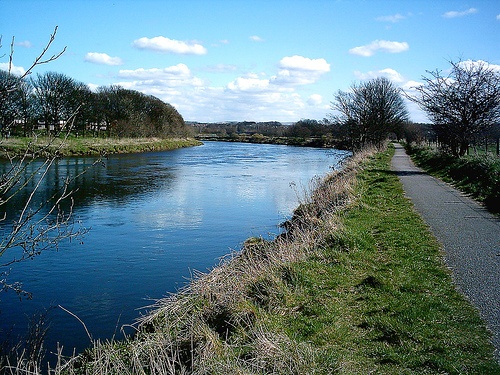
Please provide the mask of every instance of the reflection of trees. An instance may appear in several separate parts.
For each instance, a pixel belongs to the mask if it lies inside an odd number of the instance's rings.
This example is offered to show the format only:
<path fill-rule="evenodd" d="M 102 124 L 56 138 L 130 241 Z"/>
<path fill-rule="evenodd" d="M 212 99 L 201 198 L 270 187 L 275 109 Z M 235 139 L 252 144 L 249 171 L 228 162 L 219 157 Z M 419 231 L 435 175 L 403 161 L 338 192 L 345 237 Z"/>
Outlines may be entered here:
<path fill-rule="evenodd" d="M 36 184 L 40 183 L 37 193 L 35 205 L 45 201 L 63 188 L 66 180 L 77 176 L 69 187 L 73 191 L 72 195 L 73 201 L 61 202 L 62 209 L 68 209 L 71 204 L 74 210 L 87 206 L 92 202 L 101 201 L 110 201 L 120 205 L 125 204 L 139 194 L 146 194 L 154 191 L 162 187 L 170 185 L 175 175 L 164 166 L 159 163 L 152 163 L 143 157 L 136 159 L 118 156 L 109 159 L 91 168 L 95 161 L 92 157 L 76 158 L 66 158 L 57 161 L 51 170 L 41 182 L 36 179 L 29 180 L 26 188 L 8 203 L 6 210 L 11 216 L 19 212 L 22 202 L 25 201 Z M 37 161 L 29 165 L 25 172 L 26 180 L 38 168 Z M 7 164 L 1 164 L 0 173 L 4 173 Z"/>
<path fill-rule="evenodd" d="M 86 195 L 82 197 L 86 202 L 88 199 L 97 200 L 106 200 L 115 202 L 119 204 L 125 204 L 136 196 L 153 192 L 171 184 L 175 176 L 173 172 L 160 163 L 151 162 L 147 157 L 142 156 L 138 159 L 131 157 L 118 157 L 106 160 L 104 168 L 99 168 L 94 177 L 86 176 L 82 176 L 88 180 L 80 182 L 79 186 L 86 186 Z"/>

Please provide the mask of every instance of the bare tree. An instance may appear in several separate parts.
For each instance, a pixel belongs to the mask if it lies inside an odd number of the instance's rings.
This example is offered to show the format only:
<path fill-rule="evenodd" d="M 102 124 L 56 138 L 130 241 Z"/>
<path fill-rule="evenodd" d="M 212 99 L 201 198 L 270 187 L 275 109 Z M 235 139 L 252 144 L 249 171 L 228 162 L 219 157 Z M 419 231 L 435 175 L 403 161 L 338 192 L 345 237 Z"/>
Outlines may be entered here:
<path fill-rule="evenodd" d="M 408 120 L 408 113 L 399 89 L 388 78 L 377 78 L 372 80 L 352 85 L 351 90 L 347 92 L 339 91 L 336 95 L 331 108 L 338 113 L 333 115 L 333 121 L 341 128 L 341 132 L 354 150 L 360 149 L 369 144 L 378 145 L 384 141 L 391 132 L 399 132 L 401 128 Z"/>
<path fill-rule="evenodd" d="M 10 265 L 33 258 L 45 250 L 57 248 L 58 244 L 65 239 L 71 239 L 79 237 L 85 233 L 85 229 L 75 226 L 72 213 L 71 184 L 77 176 L 67 177 L 57 190 L 49 196 L 41 199 L 36 198 L 52 166 L 57 163 L 58 155 L 58 150 L 63 144 L 71 129 L 78 108 L 72 113 L 67 115 L 65 120 L 68 125 L 64 131 L 49 139 L 46 143 L 37 144 L 37 136 L 33 134 L 32 140 L 21 154 L 8 155 L 0 179 L 0 292 L 12 289 L 19 294 L 30 297 L 29 293 L 23 290 L 21 282 L 9 282 L 8 278 Z M 47 57 L 48 51 L 55 38 L 57 26 L 43 51 L 35 59 L 33 63 L 21 77 L 7 81 L 9 84 L 2 88 L 1 94 L 7 103 L 12 95 L 17 95 L 22 88 L 22 81 L 39 65 L 53 61 L 61 56 L 65 49 L 51 57 Z M 11 75 L 14 50 L 14 39 L 13 37 L 9 57 L 9 68 L 7 74 Z M 6 210 L 10 202 L 22 196 L 20 205 L 14 210 Z"/>
<path fill-rule="evenodd" d="M 421 86 L 413 87 L 417 94 L 405 93 L 408 98 L 419 105 L 427 114 L 433 123 L 439 142 L 444 145 L 446 150 L 457 157 L 462 156 L 466 153 L 469 143 L 476 137 L 500 121 L 500 69 L 482 61 L 464 61 L 454 62 L 450 61 L 451 68 L 448 74 L 444 75 L 442 71 L 426 71 L 430 75 L 422 78 L 424 82 Z"/>
<path fill-rule="evenodd" d="M 44 123 L 55 131 L 59 131 L 64 127 L 66 122 L 76 111 L 79 106 L 79 99 L 77 94 L 79 85 L 75 80 L 61 73 L 51 72 L 47 72 L 43 74 L 37 74 L 36 78 L 31 80 L 35 105 L 38 117 L 43 119 Z"/>

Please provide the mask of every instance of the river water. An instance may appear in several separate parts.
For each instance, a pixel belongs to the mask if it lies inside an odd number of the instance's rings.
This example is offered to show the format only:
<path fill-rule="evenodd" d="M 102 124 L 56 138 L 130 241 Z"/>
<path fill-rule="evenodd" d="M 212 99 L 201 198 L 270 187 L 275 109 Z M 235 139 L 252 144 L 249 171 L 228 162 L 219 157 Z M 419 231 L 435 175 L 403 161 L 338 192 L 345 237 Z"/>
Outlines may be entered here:
<path fill-rule="evenodd" d="M 84 327 L 74 316 L 55 306 L 62 306 L 83 321 L 93 339 L 121 338 L 121 326 L 134 322 L 153 301 L 177 290 L 187 282 L 195 270 L 205 272 L 218 263 L 221 257 L 239 248 L 245 239 L 252 236 L 273 237 L 280 232 L 279 224 L 290 217 L 302 194 L 314 177 L 323 176 L 337 166 L 346 155 L 344 151 L 274 145 L 262 145 L 238 143 L 207 142 L 201 146 L 171 151 L 111 156 L 101 164 L 92 167 L 78 179 L 73 217 L 89 230 L 82 241 L 62 242 L 57 250 L 44 252 L 33 260 L 12 265 L 9 277 L 10 281 L 22 280 L 25 289 L 32 293 L 33 299 L 20 300 L 12 291 L 0 294 L 0 343 L 7 337 L 15 338 L 25 332 L 31 315 L 47 310 L 47 321 L 50 325 L 46 346 L 49 352 L 55 351 L 57 342 L 64 346 L 66 355 L 74 348 L 80 351 L 91 343 Z M 68 158 L 59 161 L 47 177 L 40 196 L 48 196 L 64 176 L 78 173 L 93 162 L 93 158 Z"/>

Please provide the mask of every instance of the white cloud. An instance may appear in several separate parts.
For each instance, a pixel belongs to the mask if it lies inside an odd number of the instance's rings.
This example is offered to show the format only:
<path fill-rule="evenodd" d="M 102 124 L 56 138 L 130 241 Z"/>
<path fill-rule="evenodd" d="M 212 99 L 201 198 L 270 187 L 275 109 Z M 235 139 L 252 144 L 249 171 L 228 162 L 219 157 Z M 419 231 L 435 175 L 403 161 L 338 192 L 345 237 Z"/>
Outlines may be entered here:
<path fill-rule="evenodd" d="M 224 40 L 220 40 L 217 42 L 211 44 L 212 47 L 219 47 L 230 44 L 230 41 L 226 39 Z"/>
<path fill-rule="evenodd" d="M 189 68 L 184 64 L 181 63 L 176 65 L 165 68 L 155 68 L 147 69 L 141 68 L 134 70 L 120 70 L 119 75 L 120 77 L 136 79 L 161 79 L 168 78 L 174 76 L 189 76 L 190 72 Z"/>
<path fill-rule="evenodd" d="M 396 23 L 406 18 L 406 17 L 398 13 L 394 15 L 382 16 L 376 18 L 377 21 L 386 22 Z"/>
<path fill-rule="evenodd" d="M 371 71 L 364 73 L 357 71 L 354 72 L 355 76 L 359 79 L 364 80 L 373 79 L 379 77 L 384 77 L 396 83 L 400 83 L 404 81 L 403 77 L 400 73 L 395 70 L 390 68 L 386 68 L 378 71 Z"/>
<path fill-rule="evenodd" d="M 266 91 L 269 87 L 269 79 L 261 79 L 256 75 L 252 74 L 247 77 L 239 77 L 232 81 L 228 83 L 227 88 L 232 91 L 261 91 L 259 92 Z"/>
<path fill-rule="evenodd" d="M 330 66 L 324 58 L 316 59 L 311 59 L 297 55 L 292 56 L 288 56 L 281 59 L 279 65 L 280 69 L 277 75 L 271 78 L 271 82 L 276 85 L 301 85 L 314 83 L 319 79 L 321 75 L 330 71 Z"/>
<path fill-rule="evenodd" d="M 423 83 L 418 81 L 410 80 L 401 85 L 402 90 L 408 91 L 407 90 L 411 91 L 415 89 L 415 88 L 423 85 Z"/>
<path fill-rule="evenodd" d="M 118 76 L 122 78 L 134 80 L 134 85 L 157 87 L 166 86 L 171 87 L 186 86 L 193 87 L 202 85 L 203 81 L 199 78 L 193 76 L 189 68 L 184 64 L 180 63 L 176 65 L 164 68 L 155 68 L 147 69 L 141 68 L 134 70 L 120 70 Z"/>
<path fill-rule="evenodd" d="M 273 85 L 272 90 L 280 89 L 285 90 L 290 87 L 300 85 L 306 85 L 316 82 L 322 74 L 330 71 L 330 66 L 325 59 L 310 59 L 306 57 L 296 55 L 294 56 L 287 56 L 281 59 L 279 65 L 280 69 L 277 74 L 268 79 L 260 78 L 255 74 L 251 74 L 246 77 L 241 77 L 237 78 L 228 84 L 228 89 L 233 90 L 245 91 L 266 90 L 270 89 L 270 85 Z"/>
<path fill-rule="evenodd" d="M 312 106 L 316 106 L 322 104 L 323 99 L 321 95 L 317 94 L 314 94 L 310 95 L 307 101 L 308 104 Z"/>
<path fill-rule="evenodd" d="M 469 68 L 481 67 L 486 68 L 490 70 L 493 70 L 500 73 L 500 65 L 491 64 L 485 61 L 481 60 L 466 60 L 459 62 L 458 65 L 465 68 Z"/>
<path fill-rule="evenodd" d="M 151 38 L 143 37 L 136 40 L 132 43 L 133 47 L 140 49 L 144 49 L 179 54 L 188 54 L 203 55 L 207 53 L 207 49 L 202 45 L 198 43 L 194 42 L 189 42 L 170 39 L 162 36 L 156 36 L 158 37 Z"/>
<path fill-rule="evenodd" d="M 214 122 L 219 121 L 240 121 L 244 120 L 257 121 L 269 121 L 273 120 L 285 122 L 297 121 L 302 118 L 323 118 L 329 110 L 322 107 L 307 105 L 301 95 L 291 90 L 279 90 L 266 87 L 265 82 L 259 82 L 248 77 L 248 81 L 239 80 L 233 83 L 239 87 L 218 87 L 202 86 L 192 89 L 175 91 L 165 87 L 154 89 L 147 87 L 139 87 L 141 91 L 158 97 L 176 107 L 186 120 Z M 263 87 L 259 88 L 262 83 Z"/>
<path fill-rule="evenodd" d="M 254 36 L 250 36 L 249 38 L 251 41 L 258 42 L 263 42 L 264 40 L 260 37 L 256 35 L 252 35 Z"/>
<path fill-rule="evenodd" d="M 266 121 L 273 120 L 287 122 L 297 121 L 301 118 L 324 118 L 330 107 L 323 102 L 323 98 L 318 94 L 302 97 L 295 89 L 300 85 L 314 82 L 331 69 L 325 59 L 311 59 L 301 56 L 288 56 L 279 61 L 277 74 L 271 77 L 263 73 L 252 72 L 229 80 L 216 87 L 209 85 L 209 82 L 194 76 L 186 64 L 179 64 L 163 68 L 120 70 L 118 76 L 124 81 L 115 83 L 125 88 L 136 90 L 159 98 L 175 106 L 186 120 L 210 121 L 224 121 L 239 120 Z M 232 65 L 218 65 L 201 70 L 218 70 L 233 71 L 239 69 Z"/>
<path fill-rule="evenodd" d="M 121 58 L 117 57 L 112 57 L 105 53 L 90 52 L 85 55 L 85 56 L 84 60 L 92 63 L 106 65 L 114 66 L 123 65 L 123 62 Z"/>
<path fill-rule="evenodd" d="M 279 63 L 280 69 L 277 74 L 268 79 L 262 78 L 255 74 L 250 74 L 245 77 L 238 77 L 227 85 L 227 89 L 235 91 L 245 91 L 266 90 L 270 89 L 270 85 L 273 85 L 273 90 L 280 88 L 284 90 L 288 87 L 292 87 L 298 85 L 312 84 L 318 80 L 320 76 L 330 70 L 330 66 L 325 59 L 311 59 L 301 56 L 296 55 L 282 58 Z"/>
<path fill-rule="evenodd" d="M 497 20 L 500 20 L 500 15 L 499 13 L 496 17 Z"/>
<path fill-rule="evenodd" d="M 398 53 L 403 52 L 409 49 L 409 46 L 407 42 L 401 42 L 381 40 L 375 40 L 369 44 L 362 46 L 355 47 L 349 50 L 349 53 L 352 54 L 367 57 L 374 55 L 377 51 L 381 51 L 391 53 Z"/>
<path fill-rule="evenodd" d="M 26 40 L 26 41 L 17 42 L 15 43 L 18 47 L 19 46 L 27 48 L 31 48 L 33 46 L 31 42 Z"/>
<path fill-rule="evenodd" d="M 477 9 L 475 8 L 470 8 L 464 11 L 449 11 L 443 14 L 443 17 L 446 18 L 454 18 L 461 17 L 477 13 Z"/>
<path fill-rule="evenodd" d="M 12 64 L 10 67 L 10 70 L 11 74 L 18 76 L 23 76 L 26 72 L 26 71 L 23 67 L 19 67 Z M 0 70 L 9 71 L 9 63 L 0 63 Z"/>
<path fill-rule="evenodd" d="M 101 85 L 90 83 L 87 84 L 87 85 L 92 92 L 97 92 L 97 91 L 100 86 Z"/>
<path fill-rule="evenodd" d="M 327 63 L 325 59 L 311 59 L 297 55 L 285 57 L 280 60 L 280 67 L 284 69 L 296 70 L 309 71 L 315 71 L 320 73 L 324 73 L 330 71 L 330 64 Z"/>

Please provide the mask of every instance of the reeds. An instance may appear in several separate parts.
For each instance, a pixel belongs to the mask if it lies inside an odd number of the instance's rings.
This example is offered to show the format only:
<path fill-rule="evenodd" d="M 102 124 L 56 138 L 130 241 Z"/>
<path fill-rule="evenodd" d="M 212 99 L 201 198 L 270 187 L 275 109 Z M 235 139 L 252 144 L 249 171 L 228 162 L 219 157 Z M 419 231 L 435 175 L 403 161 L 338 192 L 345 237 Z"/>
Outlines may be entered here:
<path fill-rule="evenodd" d="M 316 254 L 321 257 L 319 250 L 329 243 L 340 225 L 339 215 L 350 204 L 355 201 L 354 186 L 361 161 L 376 151 L 372 150 L 356 155 L 346 161 L 341 170 L 335 171 L 322 179 L 315 179 L 301 198 L 301 203 L 285 226 L 287 231 L 271 241 L 255 238 L 249 239 L 240 251 L 228 255 L 208 273 L 197 273 L 185 288 L 176 293 L 155 302 L 148 312 L 136 322 L 134 335 L 122 341 L 95 342 L 86 352 L 68 359 L 61 358 L 56 368 L 49 370 L 50 374 L 210 374 L 302 374 L 329 373 L 323 366 L 316 348 L 287 333 L 275 323 L 274 317 L 284 316 L 295 313 L 285 302 L 294 285 L 295 272 L 292 265 Z M 11 374 L 37 374 L 41 372 L 18 368 Z"/>

